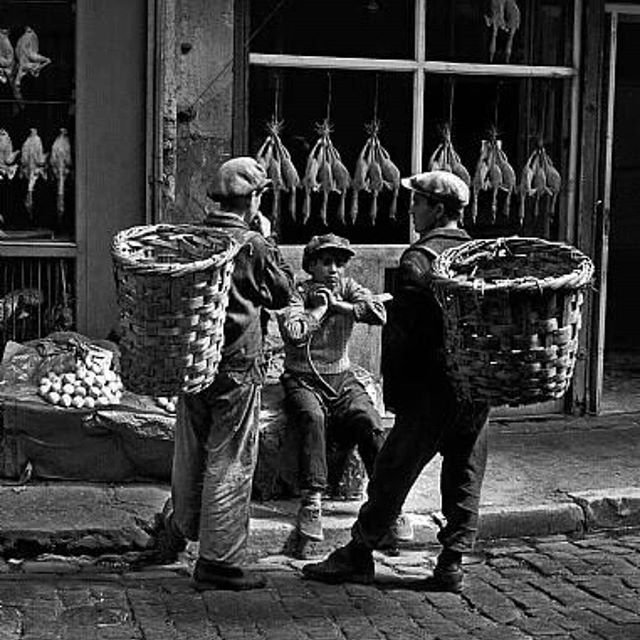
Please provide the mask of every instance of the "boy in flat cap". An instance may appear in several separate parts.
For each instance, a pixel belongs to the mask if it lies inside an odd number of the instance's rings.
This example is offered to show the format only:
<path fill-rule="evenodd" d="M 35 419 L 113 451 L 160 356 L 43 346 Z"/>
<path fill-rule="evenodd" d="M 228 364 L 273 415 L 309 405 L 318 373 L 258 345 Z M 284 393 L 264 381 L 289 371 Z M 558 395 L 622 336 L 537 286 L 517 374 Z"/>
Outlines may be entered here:
<path fill-rule="evenodd" d="M 346 264 L 354 254 L 348 240 L 331 233 L 313 237 L 303 250 L 302 267 L 311 277 L 299 284 L 297 301 L 277 316 L 285 347 L 284 372 L 281 379 L 285 392 L 287 412 L 291 423 L 300 433 L 299 474 L 302 497 L 297 520 L 297 530 L 304 540 L 322 540 L 321 497 L 328 484 L 326 445 L 328 432 L 341 449 L 348 450 L 356 445 L 368 475 L 372 473 L 374 461 L 383 443 L 381 418 L 364 387 L 352 372 L 347 346 L 356 322 L 382 326 L 386 320 L 386 311 L 382 299 L 344 274 Z M 406 538 L 412 535 L 409 524 L 401 519 L 395 524 L 395 535 Z"/>
<path fill-rule="evenodd" d="M 305 577 L 327 582 L 371 582 L 375 578 L 372 550 L 378 548 L 389 525 L 400 512 L 407 494 L 425 466 L 439 452 L 442 456 L 441 483 L 442 510 L 447 522 L 437 535 L 443 547 L 432 576 L 427 579 L 424 589 L 459 592 L 463 585 L 462 556 L 473 548 L 477 530 L 480 493 L 487 457 L 486 428 L 490 408 L 484 403 L 468 403 L 456 397 L 445 369 L 442 313 L 430 286 L 432 262 L 442 251 L 470 240 L 469 235 L 459 227 L 464 207 L 468 204 L 469 190 L 463 181 L 448 171 L 432 171 L 402 179 L 402 185 L 412 191 L 410 211 L 419 239 L 405 251 L 401 258 L 397 285 L 387 324 L 383 332 L 382 366 L 385 405 L 396 413 L 394 425 L 376 461 L 374 472 L 368 483 L 368 499 L 361 509 L 352 530 L 352 540 L 344 547 L 338 549 L 322 562 L 302 567 Z"/>
<path fill-rule="evenodd" d="M 288 305 L 295 291 L 292 271 L 284 261 L 276 245 L 262 233 L 251 229 L 258 215 L 262 192 L 270 183 L 263 168 L 251 157 L 238 157 L 225 162 L 218 172 L 208 196 L 220 203 L 220 209 L 209 214 L 204 224 L 223 230 L 234 238 L 241 247 L 235 258 L 224 328 L 224 345 L 217 375 L 212 384 L 197 394 L 180 396 L 177 414 L 172 479 L 172 496 L 158 520 L 156 561 L 165 563 L 175 561 L 177 554 L 185 548 L 187 540 L 199 540 L 199 556 L 194 569 L 194 586 L 199 589 L 220 589 L 243 590 L 264 586 L 263 578 L 242 568 L 248 533 L 250 495 L 257 456 L 260 391 L 264 379 L 263 340 L 260 312 L 264 309 L 279 309 Z"/>

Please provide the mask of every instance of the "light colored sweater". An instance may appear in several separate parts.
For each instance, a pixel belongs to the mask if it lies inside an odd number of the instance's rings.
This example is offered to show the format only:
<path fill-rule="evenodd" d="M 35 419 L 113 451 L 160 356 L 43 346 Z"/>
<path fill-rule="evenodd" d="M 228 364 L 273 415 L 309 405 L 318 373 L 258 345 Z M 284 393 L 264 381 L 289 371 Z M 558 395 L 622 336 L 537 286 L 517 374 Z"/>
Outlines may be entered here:
<path fill-rule="evenodd" d="M 383 303 L 375 298 L 370 290 L 360 285 L 350 277 L 343 277 L 334 292 L 336 299 L 353 304 L 353 310 L 351 314 L 329 312 L 319 323 L 309 312 L 307 302 L 310 291 L 321 286 L 310 279 L 298 284 L 296 297 L 289 307 L 277 313 L 278 322 L 285 347 L 285 358 L 284 367 L 287 372 L 312 373 L 307 354 L 307 343 L 311 340 L 310 355 L 317 372 L 321 374 L 332 374 L 341 373 L 351 368 L 348 346 L 355 322 L 361 322 L 373 325 L 383 325 L 386 321 L 386 310 Z"/>

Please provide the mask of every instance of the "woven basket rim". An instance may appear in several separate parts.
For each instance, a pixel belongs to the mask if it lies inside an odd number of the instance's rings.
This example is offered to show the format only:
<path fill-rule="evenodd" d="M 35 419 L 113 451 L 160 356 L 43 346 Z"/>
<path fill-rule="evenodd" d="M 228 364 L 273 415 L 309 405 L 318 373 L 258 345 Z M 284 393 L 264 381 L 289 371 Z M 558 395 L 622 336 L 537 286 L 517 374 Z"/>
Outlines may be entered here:
<path fill-rule="evenodd" d="M 239 243 L 229 234 L 218 228 L 192 224 L 173 224 L 161 223 L 152 225 L 140 225 L 127 228 L 116 233 L 112 239 L 111 252 L 113 260 L 126 271 L 142 274 L 150 274 L 171 276 L 175 277 L 211 269 L 219 268 L 235 256 L 240 248 Z M 168 262 L 164 263 L 150 262 L 141 262 L 130 256 L 123 253 L 123 247 L 131 240 L 143 241 L 146 236 L 166 234 L 172 233 L 214 237 L 226 243 L 224 249 L 207 258 L 190 262 Z"/>
<path fill-rule="evenodd" d="M 587 255 L 571 245 L 561 242 L 532 237 L 511 236 L 488 239 L 474 239 L 456 247 L 449 248 L 437 257 L 433 266 L 433 272 L 435 283 L 440 289 L 465 291 L 483 294 L 489 292 L 525 292 L 585 287 L 591 283 L 594 271 L 593 262 Z M 574 267 L 569 273 L 541 278 L 531 276 L 499 280 L 488 282 L 479 277 L 466 279 L 461 279 L 451 275 L 450 269 L 457 256 L 504 249 L 509 250 L 513 244 L 523 247 L 540 247 L 562 254 L 566 261 L 573 263 Z"/>

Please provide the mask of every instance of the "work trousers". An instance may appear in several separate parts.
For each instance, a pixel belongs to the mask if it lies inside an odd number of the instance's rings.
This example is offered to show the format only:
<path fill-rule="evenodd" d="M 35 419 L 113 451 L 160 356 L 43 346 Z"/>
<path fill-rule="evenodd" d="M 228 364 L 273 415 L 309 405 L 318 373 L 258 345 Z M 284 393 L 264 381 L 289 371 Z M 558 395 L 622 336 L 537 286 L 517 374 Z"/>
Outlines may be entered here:
<path fill-rule="evenodd" d="M 437 537 L 445 549 L 463 553 L 472 550 L 477 533 L 480 496 L 487 460 L 487 429 L 489 407 L 484 403 L 461 403 L 445 388 L 440 394 L 432 392 L 420 401 L 420 406 L 396 414 L 395 422 L 376 460 L 375 470 L 368 483 L 366 503 L 362 506 L 352 530 L 353 539 L 373 549 L 378 547 L 392 524 L 400 513 L 407 495 L 423 469 L 439 452 L 442 456 L 440 486 L 442 503 L 441 508 L 447 522 Z"/>
<path fill-rule="evenodd" d="M 200 393 L 182 396 L 178 404 L 172 477 L 172 523 L 188 539 L 200 541 L 199 555 L 204 560 L 227 564 L 241 564 L 244 558 L 249 528 L 250 502 L 253 475 L 257 459 L 261 380 L 254 372 L 219 372 L 212 384 Z"/>
<path fill-rule="evenodd" d="M 324 491 L 328 485 L 335 487 L 341 478 L 329 477 L 327 461 L 327 441 L 346 454 L 355 446 L 370 477 L 375 461 L 384 441 L 381 419 L 366 390 L 350 370 L 339 374 L 326 374 L 321 377 L 335 393 L 328 393 L 311 374 L 284 373 L 281 380 L 285 390 L 286 408 L 289 421 L 300 437 L 299 461 L 299 482 L 301 490 Z"/>

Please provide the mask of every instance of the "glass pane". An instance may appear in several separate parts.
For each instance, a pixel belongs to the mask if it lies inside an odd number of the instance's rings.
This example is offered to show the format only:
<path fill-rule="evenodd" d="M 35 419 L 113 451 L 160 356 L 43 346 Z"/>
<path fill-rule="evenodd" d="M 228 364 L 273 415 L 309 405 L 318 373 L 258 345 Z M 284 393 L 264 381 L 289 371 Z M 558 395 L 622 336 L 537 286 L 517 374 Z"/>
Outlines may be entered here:
<path fill-rule="evenodd" d="M 309 0 L 283 3 L 279 0 L 252 0 L 251 5 L 251 33 L 256 34 L 250 45 L 251 51 L 263 53 L 275 53 L 345 57 L 397 58 L 412 58 L 414 54 L 414 0 Z"/>
<path fill-rule="evenodd" d="M 428 0 L 426 32 L 427 46 L 427 59 L 455 62 L 484 63 L 504 63 L 532 65 L 572 66 L 571 51 L 573 20 L 573 2 L 565 0 L 493 0 L 489 2 L 478 2 L 474 0 Z"/>
<path fill-rule="evenodd" d="M 475 78 L 428 76 L 426 86 L 425 111 L 426 115 L 423 166 L 427 169 L 434 154 L 434 162 L 442 164 L 447 160 L 446 143 L 441 147 L 443 125 L 450 126 L 450 143 L 471 177 L 472 194 L 477 193 L 477 206 L 471 203 L 465 212 L 465 225 L 474 237 L 493 237 L 517 234 L 558 239 L 558 219 L 566 213 L 566 186 L 568 171 L 570 82 L 561 80 Z M 531 170 L 529 190 L 523 199 L 521 191 L 523 173 L 528 165 Z M 555 175 L 553 169 L 559 173 L 561 183 L 558 194 Z M 513 171 L 513 175 L 504 165 L 505 161 Z M 499 171 L 491 169 L 495 161 Z M 504 156 L 496 151 L 499 146 Z"/>
<path fill-rule="evenodd" d="M 333 129 L 329 137 L 349 174 L 353 177 L 359 155 L 368 136 L 364 126 L 373 120 L 375 110 L 381 123 L 379 140 L 403 176 L 409 172 L 411 156 L 411 120 L 412 74 L 360 72 L 331 72 L 312 70 L 279 70 L 252 66 L 250 78 L 250 152 L 255 155 L 267 136 L 266 125 L 274 115 L 277 106 L 277 118 L 284 122 L 280 136 L 301 179 L 305 176 L 308 157 L 319 137 L 315 126 L 326 118 L 329 90 L 331 94 L 330 119 Z M 305 243 L 312 234 L 333 231 L 357 243 L 406 243 L 409 237 L 408 208 L 408 194 L 400 189 L 395 220 L 390 217 L 394 190 L 385 185 L 377 198 L 375 220 L 372 215 L 373 195 L 362 191 L 357 199 L 358 209 L 354 224 L 351 220 L 353 189 L 346 190 L 344 223 L 341 217 L 342 196 L 336 192 L 329 193 L 326 220 L 323 221 L 323 190 L 312 193 L 311 208 L 306 221 L 304 189 L 297 189 L 295 220 L 289 213 L 289 193 L 282 193 L 278 214 L 273 215 L 273 196 L 268 192 L 263 199 L 263 211 L 279 224 L 281 241 L 288 244 Z"/>
<path fill-rule="evenodd" d="M 9 238 L 72 239 L 74 230 L 73 143 L 75 138 L 74 95 L 74 61 L 75 23 L 73 2 L 58 0 L 16 0 L 2 4 L 0 11 L 0 61 L 0 75 L 4 81 L 0 83 L 0 188 L 0 227 Z"/>

